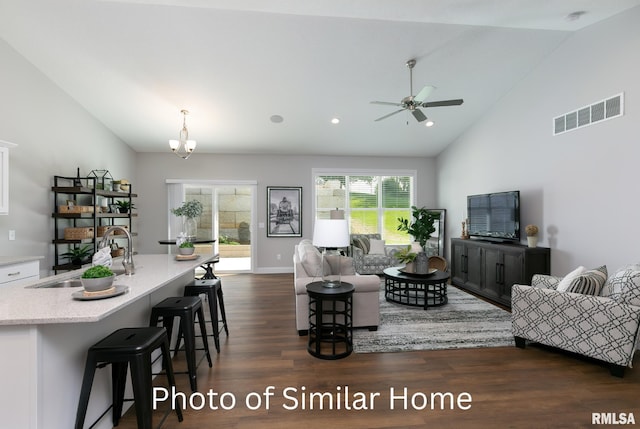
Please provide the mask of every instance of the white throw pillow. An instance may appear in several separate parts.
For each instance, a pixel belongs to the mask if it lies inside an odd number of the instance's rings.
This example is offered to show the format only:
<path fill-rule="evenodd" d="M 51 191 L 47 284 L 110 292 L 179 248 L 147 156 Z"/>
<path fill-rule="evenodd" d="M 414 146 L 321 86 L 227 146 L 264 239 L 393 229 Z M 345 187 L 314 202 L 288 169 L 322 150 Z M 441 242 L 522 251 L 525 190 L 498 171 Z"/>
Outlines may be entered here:
<path fill-rule="evenodd" d="M 556 289 L 557 291 L 564 292 L 568 290 L 572 282 L 585 271 L 585 266 L 579 266 L 579 267 L 567 274 L 559 283 Z"/>
<path fill-rule="evenodd" d="M 318 249 L 311 244 L 303 244 L 298 247 L 302 249 L 300 261 L 308 276 L 311 277 L 321 277 L 330 274 L 330 267 L 328 263 L 322 256 Z"/>
<path fill-rule="evenodd" d="M 370 247 L 369 254 L 380 254 L 384 255 L 385 253 L 385 240 L 371 239 L 370 240 Z"/>
<path fill-rule="evenodd" d="M 331 255 L 326 255 L 325 258 L 329 265 L 331 270 L 331 275 L 356 275 L 355 268 L 353 262 L 353 258 L 345 256 Z"/>

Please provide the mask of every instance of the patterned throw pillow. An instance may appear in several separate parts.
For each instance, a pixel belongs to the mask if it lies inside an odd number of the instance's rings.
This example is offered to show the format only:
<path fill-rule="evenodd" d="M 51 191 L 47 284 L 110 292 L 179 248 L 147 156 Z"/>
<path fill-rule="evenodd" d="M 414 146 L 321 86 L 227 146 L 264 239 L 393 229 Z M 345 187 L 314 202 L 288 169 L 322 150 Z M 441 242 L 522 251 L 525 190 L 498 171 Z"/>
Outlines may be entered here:
<path fill-rule="evenodd" d="M 567 291 L 569 292 L 578 293 L 586 295 L 600 295 L 600 292 L 607 280 L 608 275 L 606 266 L 604 265 L 594 269 L 585 271 L 574 279 L 569 286 Z"/>
<path fill-rule="evenodd" d="M 602 291 L 601 295 L 612 299 L 617 302 L 624 303 L 636 306 L 640 306 L 640 265 L 634 264 L 623 268 L 617 271 L 606 283 Z"/>
<path fill-rule="evenodd" d="M 564 276 L 557 286 L 556 290 L 560 292 L 564 292 L 568 291 L 569 287 L 574 279 L 576 278 L 586 270 L 583 266 L 579 266 L 579 267 Z"/>
<path fill-rule="evenodd" d="M 370 246 L 370 242 L 368 237 L 354 237 L 352 241 L 354 245 L 362 250 L 365 255 L 369 253 Z"/>

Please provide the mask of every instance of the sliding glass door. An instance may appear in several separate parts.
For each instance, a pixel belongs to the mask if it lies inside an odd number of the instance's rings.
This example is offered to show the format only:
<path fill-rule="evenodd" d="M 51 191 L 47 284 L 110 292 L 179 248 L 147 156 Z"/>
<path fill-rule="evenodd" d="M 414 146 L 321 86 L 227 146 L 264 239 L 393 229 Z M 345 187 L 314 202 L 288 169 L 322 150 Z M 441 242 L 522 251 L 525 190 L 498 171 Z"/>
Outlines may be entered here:
<path fill-rule="evenodd" d="M 252 242 L 254 235 L 256 195 L 256 186 L 255 182 L 191 181 L 169 184 L 169 200 L 170 208 L 179 206 L 184 201 L 198 200 L 203 204 L 203 213 L 197 220 L 197 238 L 201 240 L 214 239 L 213 252 L 219 254 L 220 262 L 215 265 L 215 272 L 253 272 L 253 257 L 255 246 Z M 170 224 L 170 237 L 177 236 L 181 228 L 181 223 L 176 218 Z M 211 251 L 211 244 L 207 249 L 202 249 Z M 203 248 L 208 245 L 199 245 Z"/>

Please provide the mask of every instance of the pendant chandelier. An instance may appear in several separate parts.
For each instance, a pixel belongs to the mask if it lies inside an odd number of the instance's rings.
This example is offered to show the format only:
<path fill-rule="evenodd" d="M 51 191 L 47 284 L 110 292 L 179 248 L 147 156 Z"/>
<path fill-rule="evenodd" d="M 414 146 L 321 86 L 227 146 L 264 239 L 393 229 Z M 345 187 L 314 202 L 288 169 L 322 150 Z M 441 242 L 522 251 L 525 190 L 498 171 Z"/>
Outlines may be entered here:
<path fill-rule="evenodd" d="M 188 110 L 183 110 L 180 111 L 183 115 L 183 126 L 179 134 L 179 140 L 169 140 L 169 144 L 171 149 L 174 154 L 184 159 L 188 159 L 195 149 L 196 145 L 196 140 L 189 140 L 189 134 L 188 130 L 186 126 L 186 117 L 189 113 Z"/>

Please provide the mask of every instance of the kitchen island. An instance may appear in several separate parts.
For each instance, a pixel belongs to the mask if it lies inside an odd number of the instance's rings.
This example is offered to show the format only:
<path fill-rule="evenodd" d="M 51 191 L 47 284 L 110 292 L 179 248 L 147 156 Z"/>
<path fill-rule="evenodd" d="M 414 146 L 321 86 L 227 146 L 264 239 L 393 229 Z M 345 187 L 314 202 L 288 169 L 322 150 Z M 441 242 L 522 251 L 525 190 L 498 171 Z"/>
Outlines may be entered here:
<path fill-rule="evenodd" d="M 47 288 L 49 284 L 80 276 L 83 270 L 77 270 L 22 285 L 4 287 L 0 294 L 0 378 L 4 387 L 0 390 L 0 412 L 3 428 L 56 429 L 73 427 L 87 351 L 89 347 L 118 328 L 126 327 L 147 326 L 152 306 L 169 296 L 182 296 L 184 286 L 193 280 L 195 268 L 213 259 L 214 255 L 202 255 L 195 261 L 176 261 L 174 255 L 135 255 L 136 273 L 130 276 L 118 275 L 114 284 L 128 287 L 128 291 L 122 295 L 106 299 L 86 301 L 76 300 L 71 297 L 79 288 Z M 110 367 L 97 371 L 86 420 L 88 424 L 97 418 L 111 403 Z M 111 428 L 111 418 L 107 414 L 95 428 Z M 115 260 L 114 269 L 120 268 L 119 262 Z M 124 396 L 131 397 L 131 391 Z"/>

